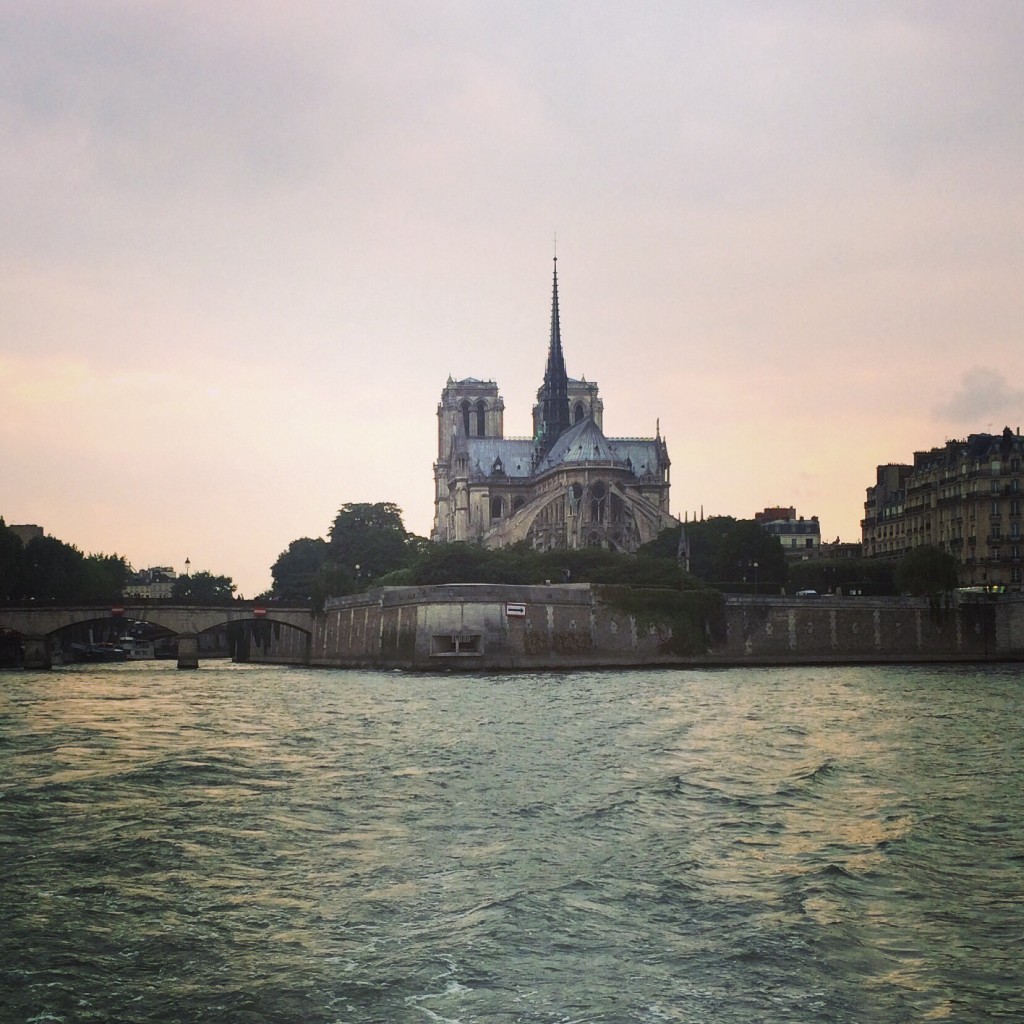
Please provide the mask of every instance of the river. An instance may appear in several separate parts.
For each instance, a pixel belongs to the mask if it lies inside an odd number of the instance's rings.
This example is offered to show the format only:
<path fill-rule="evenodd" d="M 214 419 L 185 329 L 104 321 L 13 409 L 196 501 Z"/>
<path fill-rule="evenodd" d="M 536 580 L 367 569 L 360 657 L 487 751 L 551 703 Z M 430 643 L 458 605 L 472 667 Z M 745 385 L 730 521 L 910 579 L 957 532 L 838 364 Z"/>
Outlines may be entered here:
<path fill-rule="evenodd" d="M 1024 1020 L 1024 672 L 1020 666 L 874 667 L 624 671 L 465 676 L 282 668 L 207 662 L 193 673 L 160 662 L 0 673 L 0 1013 L 3 1022 L 402 1024 L 406 1022 L 693 1022 L 863 1022 Z"/>

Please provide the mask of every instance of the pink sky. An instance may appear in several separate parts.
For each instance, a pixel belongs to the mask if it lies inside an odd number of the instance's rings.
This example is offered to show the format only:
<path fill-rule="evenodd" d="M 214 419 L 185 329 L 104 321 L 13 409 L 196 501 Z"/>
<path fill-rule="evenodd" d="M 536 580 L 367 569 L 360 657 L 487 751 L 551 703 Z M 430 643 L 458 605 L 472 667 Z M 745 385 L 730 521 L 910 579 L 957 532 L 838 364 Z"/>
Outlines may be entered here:
<path fill-rule="evenodd" d="M 1024 421 L 1024 204 L 1021 187 L 1024 147 L 1024 4 L 1007 2 L 720 2 L 630 5 L 525 2 L 249 3 L 12 0 L 0 8 L 0 451 L 0 513 L 8 523 L 34 523 L 86 552 L 121 553 L 137 568 L 158 564 L 230 575 L 248 597 L 270 586 L 270 566 L 294 538 L 324 535 L 345 501 L 396 501 L 413 532 L 430 532 L 437 401 L 448 376 L 496 379 L 506 402 L 506 433 L 526 435 L 547 349 L 552 241 L 557 231 L 563 341 L 569 373 L 600 383 L 608 435 L 652 435 L 658 420 L 672 456 L 673 512 L 749 516 L 777 503 L 820 518 L 824 537 L 857 540 L 864 493 L 878 463 L 909 460 L 914 450 Z"/>

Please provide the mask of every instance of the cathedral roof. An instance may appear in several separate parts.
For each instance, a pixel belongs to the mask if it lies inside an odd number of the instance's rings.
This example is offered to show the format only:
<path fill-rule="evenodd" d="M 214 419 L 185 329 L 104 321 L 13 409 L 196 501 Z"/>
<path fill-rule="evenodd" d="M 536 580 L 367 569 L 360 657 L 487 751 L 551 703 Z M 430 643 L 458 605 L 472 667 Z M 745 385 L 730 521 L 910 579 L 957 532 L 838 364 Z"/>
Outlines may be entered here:
<path fill-rule="evenodd" d="M 532 462 L 534 451 L 533 439 L 527 438 L 519 438 L 471 437 L 465 440 L 468 448 L 470 469 L 473 474 L 486 477 L 503 474 L 512 479 L 528 478 L 532 472 Z"/>
<path fill-rule="evenodd" d="M 548 454 L 537 467 L 537 472 L 545 472 L 562 465 L 603 463 L 630 470 L 638 479 L 657 471 L 660 464 L 660 443 L 658 438 L 607 438 L 592 418 L 587 417 L 576 424 L 559 437 Z"/>
<path fill-rule="evenodd" d="M 618 461 L 615 449 L 591 417 L 586 417 L 564 432 L 552 446 L 547 458 L 543 462 L 544 466 L 579 462 Z"/>

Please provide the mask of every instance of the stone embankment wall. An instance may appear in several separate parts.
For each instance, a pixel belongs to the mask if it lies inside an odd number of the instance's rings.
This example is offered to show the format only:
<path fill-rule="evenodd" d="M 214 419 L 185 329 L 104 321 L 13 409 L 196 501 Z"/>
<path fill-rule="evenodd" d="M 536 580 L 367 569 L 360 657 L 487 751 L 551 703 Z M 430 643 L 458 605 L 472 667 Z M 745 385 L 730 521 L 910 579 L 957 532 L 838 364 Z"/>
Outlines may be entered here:
<path fill-rule="evenodd" d="M 648 609 L 642 613 L 627 612 L 609 588 L 572 584 L 530 587 L 483 585 L 389 588 L 330 601 L 318 621 L 309 649 L 309 664 L 338 667 L 381 667 L 437 671 L 655 665 L 716 665 L 941 661 L 1024 660 L 1024 600 L 1010 597 L 934 609 L 922 600 L 857 598 L 731 598 L 696 624 L 686 647 L 679 645 L 680 621 Z M 252 654 L 252 661 L 301 661 L 289 647 L 288 630 L 282 630 L 279 641 Z"/>

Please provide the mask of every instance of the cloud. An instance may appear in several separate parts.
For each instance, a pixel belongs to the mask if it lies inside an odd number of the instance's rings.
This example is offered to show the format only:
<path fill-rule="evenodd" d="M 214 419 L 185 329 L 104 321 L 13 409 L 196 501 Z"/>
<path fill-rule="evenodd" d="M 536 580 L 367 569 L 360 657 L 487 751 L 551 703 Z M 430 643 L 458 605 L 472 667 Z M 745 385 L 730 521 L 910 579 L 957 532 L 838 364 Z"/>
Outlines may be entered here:
<path fill-rule="evenodd" d="M 1024 390 L 1010 387 L 1000 371 L 982 367 L 974 367 L 964 373 L 958 390 L 945 402 L 937 406 L 934 411 L 937 417 L 965 421 L 978 421 L 984 419 L 987 426 L 994 419 L 1020 418 L 1021 409 L 1024 404 Z"/>

